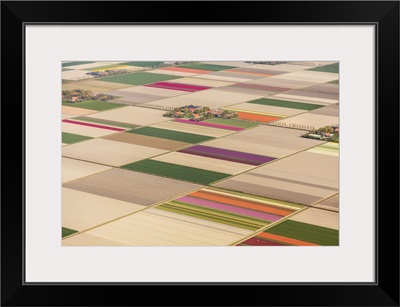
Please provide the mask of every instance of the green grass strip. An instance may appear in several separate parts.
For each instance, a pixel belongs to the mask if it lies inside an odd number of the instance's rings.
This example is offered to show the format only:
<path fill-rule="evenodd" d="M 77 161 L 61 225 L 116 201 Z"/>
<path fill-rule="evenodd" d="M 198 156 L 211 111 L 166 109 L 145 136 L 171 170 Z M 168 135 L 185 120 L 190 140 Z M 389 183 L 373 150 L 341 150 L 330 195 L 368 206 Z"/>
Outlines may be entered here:
<path fill-rule="evenodd" d="M 162 81 L 170 80 L 174 79 L 181 78 L 180 76 L 176 76 L 160 74 L 142 72 L 138 72 L 138 73 L 127 74 L 107 77 L 99 78 L 98 80 L 110 82 L 126 84 L 131 85 L 140 85 L 152 83 Z"/>
<path fill-rule="evenodd" d="M 187 64 L 179 66 L 179 67 L 195 69 L 213 71 L 219 71 L 229 69 L 238 68 L 233 66 L 218 65 L 201 63 L 190 63 L 192 64 Z"/>
<path fill-rule="evenodd" d="M 162 138 L 167 139 L 184 142 L 193 144 L 201 142 L 208 140 L 213 139 L 213 137 L 206 136 L 183 132 L 164 129 L 152 127 L 144 127 L 133 130 L 127 131 L 130 133 L 139 134 L 149 136 Z"/>
<path fill-rule="evenodd" d="M 157 61 L 131 61 L 133 62 L 129 62 L 118 64 L 121 65 L 137 66 L 140 67 L 154 67 L 165 66 L 167 65 L 163 63 L 165 62 Z"/>
<path fill-rule="evenodd" d="M 62 237 L 65 237 L 77 232 L 78 232 L 78 231 L 64 227 L 62 227 Z"/>
<path fill-rule="evenodd" d="M 91 139 L 91 137 L 74 134 L 63 132 L 62 133 L 62 143 L 70 144 L 80 142 L 86 140 Z"/>
<path fill-rule="evenodd" d="M 89 101 L 77 102 L 63 102 L 62 105 L 64 106 L 68 106 L 86 109 L 101 111 L 104 111 L 122 107 L 126 106 L 127 105 L 109 102 L 93 100 L 87 100 Z"/>
<path fill-rule="evenodd" d="M 231 175 L 223 173 L 210 171 L 201 169 L 173 164 L 159 161 L 149 160 L 143 160 L 122 166 L 121 168 L 155 175 L 197 183 L 206 185 L 212 182 L 231 176 Z"/>
<path fill-rule="evenodd" d="M 339 80 L 334 80 L 327 83 L 334 84 L 339 84 Z"/>
<path fill-rule="evenodd" d="M 273 106 L 286 108 L 304 110 L 313 110 L 322 107 L 322 105 L 304 103 L 296 102 L 292 101 L 280 100 L 265 98 L 255 100 L 246 102 L 248 103 Z"/>
<path fill-rule="evenodd" d="M 339 63 L 336 63 L 332 64 L 323 66 L 319 66 L 309 69 L 311 71 L 327 72 L 330 73 L 339 73 Z"/>
<path fill-rule="evenodd" d="M 182 203 L 174 202 L 168 202 L 170 203 L 163 204 L 157 207 L 157 209 L 162 209 L 185 215 L 193 216 L 194 217 L 228 225 L 251 230 L 256 230 L 269 224 L 269 222 L 250 219 L 246 217 L 221 211 Z"/>
<path fill-rule="evenodd" d="M 204 121 L 207 122 L 231 126 L 235 127 L 246 128 L 257 126 L 258 124 L 253 122 L 240 120 L 232 119 L 214 118 L 207 120 Z"/>
<path fill-rule="evenodd" d="M 83 117 L 78 117 L 74 118 L 74 119 L 82 121 L 96 123 L 114 126 L 129 129 L 134 129 L 141 126 L 137 125 L 123 123 L 112 121 L 94 118 L 87 117 L 81 116 Z"/>
<path fill-rule="evenodd" d="M 85 64 L 94 63 L 93 61 L 73 61 L 75 62 L 62 63 L 62 67 L 66 67 L 70 66 L 81 65 Z"/>
<path fill-rule="evenodd" d="M 339 231 L 337 230 L 299 222 L 290 220 L 287 220 L 265 231 L 265 232 L 273 234 L 279 235 L 312 243 L 320 245 L 329 246 L 337 246 L 339 243 Z"/>

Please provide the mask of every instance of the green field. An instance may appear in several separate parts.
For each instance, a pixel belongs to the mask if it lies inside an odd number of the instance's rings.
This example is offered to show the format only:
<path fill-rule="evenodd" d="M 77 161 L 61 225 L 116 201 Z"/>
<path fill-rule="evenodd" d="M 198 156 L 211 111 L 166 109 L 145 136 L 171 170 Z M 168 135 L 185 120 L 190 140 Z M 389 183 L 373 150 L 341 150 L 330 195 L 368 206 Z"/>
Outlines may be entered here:
<path fill-rule="evenodd" d="M 133 62 L 129 62 L 118 64 L 121 65 L 137 66 L 140 67 L 154 67 L 165 66 L 164 62 L 160 61 L 131 61 Z"/>
<path fill-rule="evenodd" d="M 128 74 L 99 78 L 98 80 L 110 82 L 126 84 L 131 85 L 140 85 L 147 84 L 155 82 L 164 81 L 180 78 L 182 77 L 176 76 L 160 74 L 141 72 L 136 73 Z"/>
<path fill-rule="evenodd" d="M 263 98 L 255 100 L 246 102 L 256 104 L 273 106 L 287 108 L 303 110 L 313 110 L 322 107 L 322 105 L 304 103 L 296 102 L 292 101 L 280 100 L 265 98 Z"/>
<path fill-rule="evenodd" d="M 335 84 L 339 84 L 339 80 L 334 80 L 327 83 Z"/>
<path fill-rule="evenodd" d="M 339 63 L 334 63 L 336 64 L 332 64 L 324 66 L 318 66 L 310 69 L 308 70 L 315 71 L 325 72 L 332 73 L 339 73 Z"/>
<path fill-rule="evenodd" d="M 204 121 L 206 122 L 225 125 L 236 127 L 247 128 L 255 126 L 259 125 L 258 124 L 258 123 L 233 119 L 214 118 L 213 118 L 212 119 L 206 120 Z"/>
<path fill-rule="evenodd" d="M 80 135 L 63 132 L 62 133 L 62 143 L 70 144 L 79 142 L 90 139 L 92 138 L 90 137 Z"/>
<path fill-rule="evenodd" d="M 216 172 L 190 167 L 174 164 L 152 160 L 142 160 L 137 162 L 121 166 L 121 168 L 160 176 L 165 177 L 197 183 L 206 185 L 230 176 L 232 175 Z"/>
<path fill-rule="evenodd" d="M 62 237 L 65 237 L 77 232 L 78 232 L 78 231 L 64 227 L 62 227 Z"/>
<path fill-rule="evenodd" d="M 219 71 L 229 69 L 237 68 L 238 67 L 219 65 L 210 64 L 200 63 L 192 63 L 190 64 L 180 65 L 179 67 L 194 69 L 204 70 L 213 71 Z"/>
<path fill-rule="evenodd" d="M 208 140 L 213 139 L 213 137 L 206 136 L 183 132 L 163 129 L 151 127 L 145 127 L 132 130 L 126 132 L 137 134 L 161 138 L 168 139 L 176 141 L 184 142 L 193 144 Z"/>
<path fill-rule="evenodd" d="M 252 230 L 256 230 L 261 228 L 269 224 L 269 222 L 255 218 L 245 216 L 213 209 L 200 206 L 193 205 L 178 201 L 171 201 L 156 207 L 158 209 L 169 211 L 180 214 L 191 216 L 202 219 L 209 220 L 215 222 L 229 225 L 241 228 Z"/>
<path fill-rule="evenodd" d="M 274 227 L 265 231 L 265 232 L 269 233 L 283 236 L 304 241 L 320 245 L 329 246 L 337 246 L 339 243 L 339 234 L 338 230 L 318 226 L 290 220 L 287 220 Z"/>
<path fill-rule="evenodd" d="M 74 119 L 87 122 L 102 124 L 107 125 L 115 126 L 128 129 L 133 129 L 141 126 L 136 125 L 118 122 L 100 119 L 87 117 L 81 116 L 83 117 L 78 117 L 74 118 Z"/>
<path fill-rule="evenodd" d="M 72 66 L 85 64 L 94 63 L 93 61 L 73 61 L 75 62 L 62 63 L 62 67 L 65 67 Z"/>
<path fill-rule="evenodd" d="M 77 102 L 62 102 L 63 107 L 64 106 L 68 106 L 80 108 L 93 110 L 100 111 L 104 111 L 122 107 L 126 106 L 127 105 L 109 102 L 93 100 L 87 100 L 89 101 Z"/>

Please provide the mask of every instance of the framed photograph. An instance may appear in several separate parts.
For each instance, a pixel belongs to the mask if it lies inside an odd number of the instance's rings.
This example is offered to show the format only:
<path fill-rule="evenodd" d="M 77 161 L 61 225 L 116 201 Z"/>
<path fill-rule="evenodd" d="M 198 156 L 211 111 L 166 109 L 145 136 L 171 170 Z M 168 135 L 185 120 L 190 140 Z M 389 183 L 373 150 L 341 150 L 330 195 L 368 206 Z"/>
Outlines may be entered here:
<path fill-rule="evenodd" d="M 395 1 L 321 2 L 187 2 L 19 2 L 5 1 L 1 3 L 2 43 L 2 150 L 3 191 L 1 211 L 1 304 L 5 306 L 120 306 L 129 305 L 158 306 L 180 305 L 299 306 L 399 306 L 399 135 L 399 3 Z M 186 303 L 183 291 L 193 299 Z"/>

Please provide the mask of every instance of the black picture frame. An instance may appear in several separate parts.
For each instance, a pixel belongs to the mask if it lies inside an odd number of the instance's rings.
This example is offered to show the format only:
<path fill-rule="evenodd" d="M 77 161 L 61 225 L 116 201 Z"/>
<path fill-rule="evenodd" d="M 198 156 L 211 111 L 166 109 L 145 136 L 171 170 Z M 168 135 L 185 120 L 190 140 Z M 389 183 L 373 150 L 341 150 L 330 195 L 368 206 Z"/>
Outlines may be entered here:
<path fill-rule="evenodd" d="M 1 6 L 1 141 L 2 145 L 1 234 L 1 306 L 8 306 L 172 306 L 326 306 L 399 306 L 399 93 L 399 1 L 359 1 L 333 2 L 329 1 L 231 2 L 210 2 L 96 1 L 2 1 Z M 223 24 L 227 25 L 244 24 L 368 24 L 375 25 L 376 33 L 376 197 L 376 283 L 293 283 L 151 283 L 43 284 L 37 285 L 24 283 L 24 217 L 23 212 L 25 202 L 24 157 L 25 132 L 24 127 L 24 26 L 29 23 L 42 24 L 126 24 Z M 194 12 L 190 21 L 184 11 Z"/>

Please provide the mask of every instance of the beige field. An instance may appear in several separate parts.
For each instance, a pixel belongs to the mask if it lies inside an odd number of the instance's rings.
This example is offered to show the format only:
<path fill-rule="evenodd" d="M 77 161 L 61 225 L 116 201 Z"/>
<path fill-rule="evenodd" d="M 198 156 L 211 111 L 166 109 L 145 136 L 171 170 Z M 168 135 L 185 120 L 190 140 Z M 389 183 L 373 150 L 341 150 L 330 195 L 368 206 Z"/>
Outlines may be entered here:
<path fill-rule="evenodd" d="M 341 194 L 337 194 L 319 203 L 314 205 L 313 207 L 320 208 L 328 210 L 330 210 L 338 212 L 339 210 L 339 195 Z"/>
<path fill-rule="evenodd" d="M 262 125 L 248 130 L 243 131 L 218 139 L 213 140 L 203 143 L 203 145 L 239 151 L 245 151 L 249 153 L 263 155 L 278 158 L 286 156 L 294 153 L 323 143 L 322 141 L 314 140 L 300 137 L 303 131 L 295 129 L 290 129 L 278 127 Z"/>
<path fill-rule="evenodd" d="M 153 127 L 165 129 L 183 132 L 196 134 L 208 136 L 213 137 L 220 137 L 228 135 L 234 133 L 235 131 L 210 127 L 203 126 L 192 124 L 188 124 L 179 122 L 171 121 L 166 121 L 150 126 Z"/>
<path fill-rule="evenodd" d="M 327 116 L 317 114 L 313 114 L 309 112 L 305 113 L 303 113 L 292 117 L 283 119 L 273 123 L 274 124 L 286 124 L 288 127 L 292 125 L 304 125 L 313 127 L 317 129 L 324 126 L 338 124 L 339 122 L 339 117 Z"/>
<path fill-rule="evenodd" d="M 305 110 L 300 110 L 288 108 L 264 105 L 249 103 L 240 103 L 242 104 L 233 105 L 229 107 L 229 109 L 245 111 L 250 111 L 259 112 L 263 114 L 267 114 L 269 115 L 281 117 L 285 117 L 295 115 L 306 112 Z"/>
<path fill-rule="evenodd" d="M 172 81 L 172 82 L 177 83 L 189 84 L 194 85 L 212 87 L 221 87 L 231 85 L 235 83 L 230 82 L 214 80 L 204 79 L 198 78 L 191 77 L 193 78 L 184 78 L 173 80 Z"/>
<path fill-rule="evenodd" d="M 105 62 L 98 62 L 83 64 L 81 64 L 65 67 L 69 69 L 81 70 L 88 69 L 96 67 L 112 65 L 116 65 L 124 62 L 107 61 Z"/>
<path fill-rule="evenodd" d="M 78 160 L 62 157 L 62 182 L 64 183 L 80 178 L 88 176 L 111 169 L 111 167 L 96 164 Z"/>
<path fill-rule="evenodd" d="M 212 80 L 224 81 L 231 82 L 245 82 L 250 80 L 253 78 L 242 78 L 230 76 L 220 75 L 207 74 L 204 74 L 200 75 L 195 76 L 198 78 Z"/>
<path fill-rule="evenodd" d="M 87 75 L 88 71 L 82 70 L 68 70 L 66 71 L 62 71 L 62 79 L 69 80 L 78 80 L 91 79 L 94 77 L 91 75 Z"/>
<path fill-rule="evenodd" d="M 111 135 L 103 137 L 105 139 L 132 144 L 140 145 L 157 148 L 167 150 L 174 150 L 191 145 L 188 143 L 182 142 L 166 139 L 148 136 L 138 134 L 128 133 L 116 133 Z"/>
<path fill-rule="evenodd" d="M 96 79 L 95 80 L 91 79 L 93 80 L 87 80 L 68 83 L 62 84 L 62 89 L 65 90 L 69 90 L 82 89 L 89 90 L 93 92 L 108 92 L 114 90 L 130 87 L 133 87 L 130 85 L 124 84 L 111 82 L 107 82 Z"/>
<path fill-rule="evenodd" d="M 115 131 L 104 129 L 94 127 L 84 126 L 83 125 L 67 123 L 63 122 L 62 125 L 62 132 L 65 132 L 75 134 L 92 137 L 98 137 L 116 133 L 116 131 Z"/>
<path fill-rule="evenodd" d="M 277 87 L 292 89 L 299 89 L 311 86 L 317 83 L 313 82 L 309 82 L 300 80 L 282 79 L 278 79 L 272 77 L 268 77 L 264 78 L 257 79 L 246 83 Z"/>
<path fill-rule="evenodd" d="M 303 70 L 305 71 L 298 71 L 290 72 L 285 74 L 277 75 L 271 78 L 280 79 L 285 79 L 298 80 L 311 82 L 318 83 L 323 83 L 331 81 L 336 80 L 339 78 L 339 74 L 335 73 L 331 73 L 315 71 Z"/>
<path fill-rule="evenodd" d="M 137 87 L 133 87 L 124 89 L 124 91 L 128 92 L 137 93 L 147 94 L 159 96 L 164 97 L 171 97 L 188 94 L 188 92 L 182 91 L 173 90 L 158 88 L 143 86 L 135 86 Z"/>
<path fill-rule="evenodd" d="M 290 220 L 292 220 L 305 223 L 319 226 L 339 230 L 339 213 L 313 208 L 309 208 L 291 217 Z"/>
<path fill-rule="evenodd" d="M 180 107 L 186 105 L 191 104 L 213 108 L 219 108 L 243 102 L 258 99 L 264 96 L 229 92 L 222 91 L 215 89 L 209 89 L 207 90 L 201 91 L 184 95 L 185 96 L 172 97 L 159 100 L 153 103 L 167 107 Z"/>
<path fill-rule="evenodd" d="M 272 98 L 277 98 L 283 100 L 287 100 L 307 103 L 325 105 L 338 103 L 339 99 L 330 99 L 315 97 L 307 96 L 293 95 L 284 93 L 276 95 Z"/>
<path fill-rule="evenodd" d="M 124 107 L 110 110 L 91 115 L 87 116 L 90 117 L 119 122 L 132 124 L 139 125 L 147 125 L 152 124 L 166 120 L 168 120 L 168 118 L 161 116 L 166 112 L 159 110 L 145 108 L 130 106 L 126 106 L 128 107 Z"/>
<path fill-rule="evenodd" d="M 95 245 L 110 246 L 116 245 L 139 246 L 221 246 L 231 244 L 236 241 L 251 233 L 251 231 L 196 218 L 182 215 L 157 209 L 151 208 L 96 228 L 62 241 L 64 246 L 91 246 Z"/>
<path fill-rule="evenodd" d="M 165 150 L 149 147 L 102 139 L 94 139 L 83 142 L 77 143 L 64 147 L 62 153 L 63 156 L 112 166 L 119 166 L 137 161 L 167 152 Z"/>
<path fill-rule="evenodd" d="M 226 188 L 277 199 L 310 205 L 326 197 L 336 194 L 338 191 L 339 171 L 338 158 L 325 155 L 317 155 L 306 152 L 301 152 L 284 159 L 279 160 L 224 181 L 216 184 L 217 187 Z"/>
<path fill-rule="evenodd" d="M 76 116 L 81 116 L 90 114 L 98 112 L 99 111 L 85 109 L 81 108 L 72 107 L 68 106 L 62 106 L 62 115 L 65 116 L 71 117 Z"/>
<path fill-rule="evenodd" d="M 310 67 L 310 66 L 301 65 L 287 64 L 269 65 L 259 64 L 255 64 L 250 66 L 247 68 L 262 69 L 269 70 L 273 70 L 285 72 L 291 72 L 298 71 L 311 68 Z"/>
<path fill-rule="evenodd" d="M 253 168 L 255 167 L 251 165 L 222 160 L 199 156 L 177 152 L 172 152 L 164 155 L 158 156 L 151 159 L 154 160 L 196 168 L 204 169 L 205 170 L 216 171 L 228 174 L 236 174 Z"/>
<path fill-rule="evenodd" d="M 146 207 L 139 205 L 114 199 L 83 192 L 71 189 L 63 188 L 62 191 L 62 225 L 68 228 L 82 231 L 117 218 L 137 211 Z"/>
<path fill-rule="evenodd" d="M 143 206 L 147 206 L 162 202 L 189 193 L 202 187 L 201 185 L 194 184 L 158 176 L 151 175 L 122 169 L 115 168 L 108 171 L 104 172 L 65 184 L 64 187 L 98 195 L 123 201 L 138 204 Z"/>
<path fill-rule="evenodd" d="M 302 65 L 306 66 L 310 68 L 312 67 L 319 66 L 323 65 L 324 66 L 332 64 L 337 63 L 336 61 L 294 61 L 290 63 L 296 65 Z"/>
<path fill-rule="evenodd" d="M 247 63 L 243 61 L 202 61 L 202 63 L 216 65 L 232 66 L 237 67 L 252 67 L 253 65 L 249 63 Z"/>

